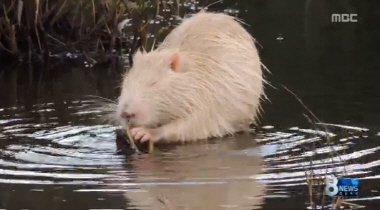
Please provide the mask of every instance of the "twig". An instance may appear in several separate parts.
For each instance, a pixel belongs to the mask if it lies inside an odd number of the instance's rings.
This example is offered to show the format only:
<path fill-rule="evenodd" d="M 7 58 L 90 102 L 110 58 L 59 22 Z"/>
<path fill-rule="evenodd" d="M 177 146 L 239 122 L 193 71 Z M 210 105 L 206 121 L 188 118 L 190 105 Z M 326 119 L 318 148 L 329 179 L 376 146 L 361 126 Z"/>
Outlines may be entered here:
<path fill-rule="evenodd" d="M 10 27 L 9 35 L 10 37 L 10 44 L 11 50 L 13 54 L 17 52 L 18 50 L 16 36 L 16 32 L 15 25 L 12 24 Z"/>
<path fill-rule="evenodd" d="M 314 114 L 311 110 L 306 107 L 302 101 L 295 93 L 290 90 L 284 85 L 282 85 L 285 90 L 286 90 L 294 96 L 307 111 L 309 111 L 310 114 L 319 122 L 321 122 Z"/>
<path fill-rule="evenodd" d="M 140 152 L 137 146 L 136 145 L 134 140 L 130 132 L 130 126 L 128 123 L 126 126 L 126 133 L 130 142 L 131 145 L 133 149 L 135 149 L 136 152 Z"/>
<path fill-rule="evenodd" d="M 96 25 L 95 16 L 95 5 L 94 0 L 92 0 L 92 9 L 93 17 L 93 21 L 94 27 Z"/>
<path fill-rule="evenodd" d="M 332 207 L 333 209 L 340 208 L 341 205 L 360 206 L 360 205 L 349 203 L 344 201 L 344 198 L 341 196 L 334 196 L 332 202 Z M 282 85 L 285 90 L 286 90 L 294 96 L 299 102 L 314 118 L 314 119 L 318 121 L 318 124 L 323 124 L 314 114 L 302 101 L 297 95 L 286 87 L 287 86 Z M 312 206 L 314 205 L 313 198 L 314 193 L 313 192 L 312 185 L 313 187 L 313 182 L 315 178 L 310 179 L 310 175 L 307 175 L 306 178 L 307 183 L 309 192 L 310 203 Z M 334 149 L 335 148 L 331 146 L 332 150 L 333 151 L 329 153 L 332 156 L 338 152 Z M 308 121 L 312 124 L 315 123 L 307 116 L 309 115 L 304 114 L 304 115 Z M 345 164 L 345 161 L 339 156 L 338 156 L 340 161 Z M 323 192 L 322 205 L 324 205 L 324 196 L 325 194 Z M 345 166 L 344 169 L 345 175 L 347 172 Z M 310 168 L 312 164 L 312 160 L 310 160 Z M 327 142 L 330 139 L 327 135 Z M 328 129 L 325 126 L 326 130 Z M 333 158 L 330 159 L 333 161 Z M 334 165 L 334 161 L 332 164 Z"/>
<path fill-rule="evenodd" d="M 162 199 L 158 197 L 157 200 L 163 204 L 164 206 L 165 204 L 165 207 L 169 210 L 174 210 L 171 204 L 170 205 L 170 201 L 164 196 L 163 195 L 163 199 Z"/>
<path fill-rule="evenodd" d="M 5 48 L 3 44 L 1 42 L 0 44 L 0 49 L 2 49 L 8 52 L 8 53 L 13 54 L 9 49 Z"/>
<path fill-rule="evenodd" d="M 130 126 L 128 122 L 125 129 L 129 140 L 132 147 L 132 148 L 136 150 L 136 152 L 139 152 L 139 150 L 135 143 L 135 141 L 132 136 L 130 132 Z M 154 142 L 152 141 L 147 142 L 149 143 L 149 147 L 148 149 L 149 153 L 152 153 L 154 150 Z"/>
<path fill-rule="evenodd" d="M 342 200 L 341 204 L 348 206 L 351 206 L 359 208 L 364 208 L 365 206 L 357 204 L 352 203 Z"/>
<path fill-rule="evenodd" d="M 66 44 L 55 38 L 49 34 L 47 34 L 48 37 L 61 44 L 65 46 L 66 46 Z"/>

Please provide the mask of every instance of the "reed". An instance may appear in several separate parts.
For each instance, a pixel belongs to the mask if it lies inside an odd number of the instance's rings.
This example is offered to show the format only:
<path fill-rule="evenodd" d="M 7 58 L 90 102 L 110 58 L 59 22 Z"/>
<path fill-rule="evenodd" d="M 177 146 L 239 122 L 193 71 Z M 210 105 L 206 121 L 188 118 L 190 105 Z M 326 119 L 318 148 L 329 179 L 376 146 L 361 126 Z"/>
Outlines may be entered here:
<path fill-rule="evenodd" d="M 57 54 L 64 52 L 78 52 L 87 55 L 91 52 L 97 54 L 127 54 L 134 51 L 140 47 L 148 48 L 153 42 L 151 34 L 160 35 L 168 26 L 164 24 L 150 24 L 159 17 L 167 17 L 177 13 L 181 1 L 168 2 L 160 0 L 137 0 L 133 1 L 125 0 L 9 0 L 0 2 L 0 57 L 5 55 L 24 60 L 31 61 L 36 59 L 43 60 Z"/>
<path fill-rule="evenodd" d="M 359 136 L 362 136 L 366 131 L 365 129 L 359 130 L 351 130 L 347 128 L 335 136 L 328 135 L 328 129 L 325 123 L 321 122 L 318 118 L 303 102 L 297 95 L 286 87 L 287 86 L 282 85 L 283 88 L 293 96 L 307 113 L 308 114 L 303 114 L 315 131 L 321 131 L 326 132 L 326 134 L 318 137 L 322 139 L 320 143 L 324 145 L 328 145 L 331 150 L 326 156 L 326 159 L 332 159 L 328 166 L 326 164 L 325 173 L 319 174 L 315 172 L 313 166 L 315 160 L 310 158 L 308 167 L 304 167 L 307 189 L 309 196 L 309 202 L 310 206 L 309 209 L 325 209 L 327 208 L 335 210 L 336 209 L 341 209 L 345 207 L 350 208 L 364 208 L 364 206 L 349 202 L 346 201 L 343 196 L 334 196 L 330 199 L 326 199 L 327 197 L 325 190 L 326 184 L 326 179 L 329 175 L 333 175 L 338 178 L 347 175 L 346 167 L 347 161 L 342 159 L 340 155 L 343 155 L 334 149 L 333 145 L 338 145 L 340 140 L 349 137 L 347 131 L 354 132 Z M 334 169 L 333 172 L 329 172 L 326 167 L 330 167 L 339 166 L 339 163 L 343 165 L 343 172 L 337 172 L 336 173 Z M 333 161 L 337 158 L 340 160 L 337 162 Z M 332 201 L 329 205 L 327 200 Z M 312 150 L 314 151 L 317 149 L 313 147 Z"/>

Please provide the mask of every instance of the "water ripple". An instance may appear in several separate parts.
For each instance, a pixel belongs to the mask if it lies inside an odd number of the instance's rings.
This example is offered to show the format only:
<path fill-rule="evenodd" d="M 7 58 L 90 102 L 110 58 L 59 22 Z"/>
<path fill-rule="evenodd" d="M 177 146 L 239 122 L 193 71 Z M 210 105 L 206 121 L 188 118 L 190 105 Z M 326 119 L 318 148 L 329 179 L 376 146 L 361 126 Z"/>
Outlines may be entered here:
<path fill-rule="evenodd" d="M 186 145 L 147 157 L 135 157 L 133 167 L 125 156 L 117 153 L 115 131 L 117 127 L 96 123 L 80 123 L 82 118 L 91 119 L 102 114 L 101 111 L 87 111 L 93 101 L 72 101 L 69 115 L 77 117 L 79 122 L 62 124 L 54 114 L 54 103 L 46 103 L 35 106 L 33 113 L 43 113 L 48 116 L 43 121 L 29 117 L 22 107 L 15 107 L 0 109 L 3 119 L 0 119 L 0 140 L 0 184 L 55 186 L 79 186 L 73 192 L 89 193 L 93 192 L 116 193 L 148 193 L 146 188 L 196 186 L 227 186 L 233 183 L 241 183 L 255 181 L 268 187 L 262 199 L 279 199 L 292 197 L 292 189 L 302 187 L 306 195 L 306 172 L 323 175 L 332 173 L 344 176 L 357 176 L 361 180 L 378 182 L 380 165 L 380 144 L 377 136 L 367 133 L 370 129 L 351 126 L 332 124 L 319 124 L 328 127 L 334 127 L 334 131 L 295 127 L 280 131 L 272 126 L 265 126 L 263 130 L 259 131 L 254 141 L 258 143 L 254 146 L 239 147 L 239 149 L 230 149 L 221 143 L 194 146 L 195 150 L 191 150 L 192 145 Z M 260 164 L 250 161 L 257 156 L 262 158 L 262 172 L 255 171 Z M 355 200 L 376 200 L 377 196 L 359 198 Z M 368 142 L 367 146 L 361 145 L 364 140 Z M 369 196 L 365 192 L 363 196 Z"/>

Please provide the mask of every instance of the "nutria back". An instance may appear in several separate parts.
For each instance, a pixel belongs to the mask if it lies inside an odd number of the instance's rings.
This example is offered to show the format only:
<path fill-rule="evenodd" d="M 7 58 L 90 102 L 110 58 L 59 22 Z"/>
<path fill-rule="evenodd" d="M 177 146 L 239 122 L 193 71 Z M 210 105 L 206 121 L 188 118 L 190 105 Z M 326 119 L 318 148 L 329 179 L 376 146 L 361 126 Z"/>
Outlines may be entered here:
<path fill-rule="evenodd" d="M 208 89 L 215 92 L 210 93 L 225 107 L 230 103 L 238 107 L 244 104 L 251 106 L 249 111 L 252 116 L 257 116 L 255 112 L 258 108 L 259 100 L 260 96 L 263 95 L 263 80 L 261 64 L 254 40 L 251 36 L 234 17 L 224 14 L 218 13 L 200 12 L 186 19 L 166 37 L 163 43 L 159 46 L 158 50 L 163 50 L 177 47 L 179 51 L 186 53 L 194 64 L 188 70 L 200 75 L 209 85 Z M 241 107 L 243 114 L 247 114 L 247 110 Z M 239 113 L 234 110 L 231 114 L 236 115 Z"/>
<path fill-rule="evenodd" d="M 240 42 L 242 44 L 246 44 L 256 49 L 251 36 L 241 25 L 238 20 L 231 16 L 220 13 L 201 12 L 184 19 L 184 21 L 168 35 L 160 46 L 160 48 L 177 47 L 179 46 L 181 50 L 188 51 L 197 51 L 206 54 L 218 52 L 222 52 L 222 49 L 227 50 L 231 48 L 231 41 L 235 40 Z M 222 54 L 222 55 L 227 53 L 227 51 Z M 215 57 L 219 57 L 216 54 Z"/>

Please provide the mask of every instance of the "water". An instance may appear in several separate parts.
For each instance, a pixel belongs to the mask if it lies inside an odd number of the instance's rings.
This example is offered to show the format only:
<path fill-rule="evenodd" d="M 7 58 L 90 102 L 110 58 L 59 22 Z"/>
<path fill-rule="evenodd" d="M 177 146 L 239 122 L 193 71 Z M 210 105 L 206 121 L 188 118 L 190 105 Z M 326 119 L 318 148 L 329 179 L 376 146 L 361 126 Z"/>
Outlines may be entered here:
<path fill-rule="evenodd" d="M 369 2 L 364 2 L 358 6 L 349 1 L 338 1 L 334 4 L 326 1 L 252 1 L 241 1 L 241 4 L 224 3 L 222 10 L 230 9 L 250 25 L 250 31 L 264 48 L 259 50 L 264 63 L 273 73 L 266 78 L 278 89 L 267 87 L 267 94 L 271 101 L 264 104 L 265 113 L 262 117 L 261 126 L 254 134 L 239 135 L 213 142 L 203 142 L 195 144 L 157 148 L 153 154 L 127 155 L 121 153 L 115 142 L 115 127 L 107 125 L 99 119 L 102 113 L 91 109 L 97 100 L 86 95 L 96 95 L 113 99 L 117 97 L 120 72 L 103 66 L 88 68 L 66 63 L 50 66 L 48 71 L 40 71 L 43 67 L 35 67 L 32 71 L 25 67 L 3 67 L 0 73 L 0 209 L 272 209 L 306 209 L 310 206 L 304 173 L 312 169 L 316 173 L 334 172 L 338 174 L 360 178 L 359 197 L 351 201 L 374 210 L 380 203 L 379 183 L 380 173 L 380 127 L 379 118 L 380 90 L 379 83 L 379 32 L 376 26 L 379 20 L 379 10 Z M 346 12 L 343 8 L 350 8 L 360 16 L 359 23 L 329 23 L 331 13 L 338 11 Z M 292 90 L 319 119 L 326 124 L 312 125 L 304 115 L 312 116 L 281 84 Z M 331 136 L 332 142 L 326 141 L 326 136 Z"/>

